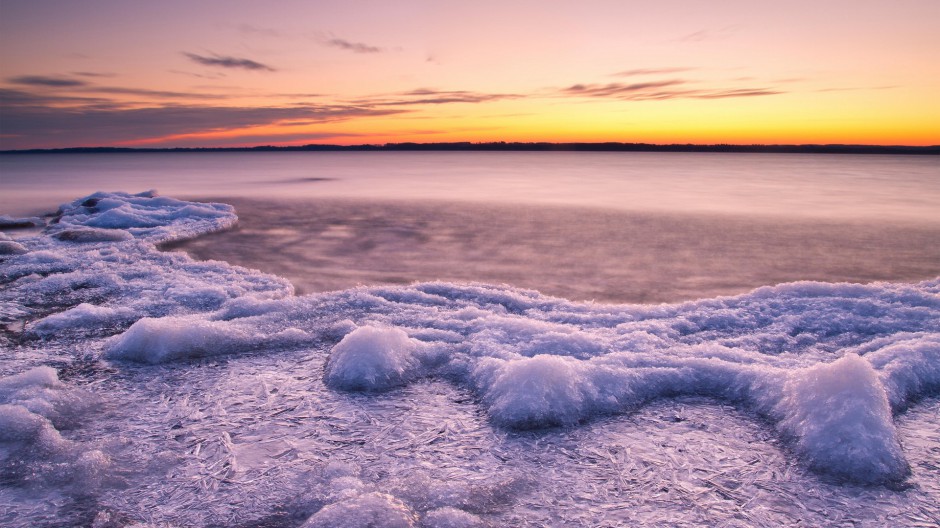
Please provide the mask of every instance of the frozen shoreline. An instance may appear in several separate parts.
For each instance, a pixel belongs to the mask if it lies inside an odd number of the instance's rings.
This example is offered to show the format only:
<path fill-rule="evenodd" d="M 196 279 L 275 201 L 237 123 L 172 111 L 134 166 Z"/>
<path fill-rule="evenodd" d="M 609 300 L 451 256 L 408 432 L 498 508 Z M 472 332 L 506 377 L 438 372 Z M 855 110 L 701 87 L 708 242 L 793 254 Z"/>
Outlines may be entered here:
<path fill-rule="evenodd" d="M 585 455 L 535 450 L 539 466 L 523 454 L 532 438 L 584 447 L 579 431 L 590 427 L 608 442 L 602 449 L 621 444 L 598 424 L 614 421 L 617 432 L 648 404 L 661 409 L 663 400 L 702 398 L 752 414 L 793 475 L 773 478 L 769 486 L 822 486 L 823 514 L 846 518 L 862 507 L 870 520 L 886 519 L 905 507 L 910 519 L 938 520 L 938 467 L 922 465 L 896 424 L 908 409 L 935 409 L 940 380 L 940 279 L 910 284 L 832 284 L 804 282 L 761 288 L 743 295 L 656 306 L 582 304 L 509 287 L 441 282 L 353 289 L 298 298 L 285 280 L 220 262 L 194 262 L 185 255 L 159 252 L 153 244 L 223 229 L 236 221 L 231 207 L 148 196 L 103 194 L 77 200 L 45 235 L 18 241 L 24 249 L 1 262 L 3 323 L 25 322 L 24 328 L 3 333 L 4 359 L 0 364 L 0 416 L 9 432 L 0 441 L 0 454 L 7 465 L 0 500 L 13 514 L 78 515 L 74 509 L 51 510 L 50 496 L 92 494 L 98 514 L 119 516 L 158 524 L 209 525 L 227 511 L 239 522 L 281 514 L 281 526 L 315 525 L 339 513 L 384 515 L 428 526 L 497 524 L 523 516 L 538 487 L 597 496 L 598 504 L 564 503 L 546 519 L 604 515 L 597 482 L 530 481 L 545 463 L 562 473 Z M 782 508 L 769 497 L 715 513 L 689 511 L 685 522 L 727 520 L 737 510 L 768 522 L 798 519 L 820 522 L 819 512 Z M 689 430 L 690 452 L 680 456 L 695 461 L 683 480 L 730 469 L 708 466 L 708 443 Z M 656 493 L 647 489 L 643 523 L 678 518 L 676 495 L 655 508 Z M 940 440 L 936 424 L 925 418 L 912 430 L 929 454 Z M 447 474 L 476 476 L 477 489 L 447 489 Z M 637 438 L 631 448 L 645 460 L 658 448 Z M 260 486 L 274 482 L 279 486 L 258 503 Z M 735 491 L 726 485 L 723 500 L 734 503 Z M 192 511 L 198 489 L 204 510 Z M 233 513 L 231 503 L 253 503 Z M 873 493 L 888 504 L 868 503 Z"/>

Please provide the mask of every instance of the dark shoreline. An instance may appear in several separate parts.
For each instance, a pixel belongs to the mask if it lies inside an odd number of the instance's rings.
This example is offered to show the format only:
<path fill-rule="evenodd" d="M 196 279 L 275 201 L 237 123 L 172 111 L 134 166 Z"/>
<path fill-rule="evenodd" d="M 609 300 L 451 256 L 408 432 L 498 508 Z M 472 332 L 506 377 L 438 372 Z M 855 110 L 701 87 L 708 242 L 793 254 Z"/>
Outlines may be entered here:
<path fill-rule="evenodd" d="M 668 144 L 626 143 L 612 142 L 596 143 L 500 142 L 473 143 L 469 142 L 450 142 L 446 143 L 390 143 L 382 145 L 329 145 L 313 144 L 301 146 L 208 147 L 204 148 L 134 148 L 112 147 L 80 147 L 49 149 L 3 150 L 0 154 L 71 154 L 104 153 L 257 152 L 381 152 L 411 151 L 508 152 L 551 152 L 555 151 L 612 152 L 658 152 L 733 153 L 820 154 L 935 155 L 940 155 L 940 145 L 926 146 L 817 144 L 793 145 Z"/>

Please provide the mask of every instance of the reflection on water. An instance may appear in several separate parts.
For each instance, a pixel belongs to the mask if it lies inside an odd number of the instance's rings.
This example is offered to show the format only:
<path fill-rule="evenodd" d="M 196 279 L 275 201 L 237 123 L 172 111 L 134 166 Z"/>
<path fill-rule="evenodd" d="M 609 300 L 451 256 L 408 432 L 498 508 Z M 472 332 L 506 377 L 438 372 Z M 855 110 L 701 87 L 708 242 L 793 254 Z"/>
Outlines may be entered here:
<path fill-rule="evenodd" d="M 216 259 L 277 274 L 290 279 L 301 293 L 343 289 L 355 286 L 435 280 L 505 283 L 571 299 L 611 302 L 666 302 L 740 293 L 759 286 L 797 280 L 869 282 L 879 280 L 906 281 L 932 278 L 940 274 L 940 226 L 893 225 L 871 221 L 784 220 L 730 215 L 633 212 L 566 207 L 329 199 L 264 201 L 238 198 L 214 198 L 235 205 L 241 221 L 236 229 L 172 246 L 201 259 Z"/>

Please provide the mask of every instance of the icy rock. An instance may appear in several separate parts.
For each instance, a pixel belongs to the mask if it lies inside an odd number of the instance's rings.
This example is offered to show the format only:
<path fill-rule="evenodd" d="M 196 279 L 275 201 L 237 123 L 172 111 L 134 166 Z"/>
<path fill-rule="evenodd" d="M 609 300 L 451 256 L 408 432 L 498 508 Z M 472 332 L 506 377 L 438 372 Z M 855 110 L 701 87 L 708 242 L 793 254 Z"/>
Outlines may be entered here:
<path fill-rule="evenodd" d="M 795 439 L 797 449 L 813 469 L 857 482 L 874 484 L 900 480 L 908 474 L 910 469 L 901 449 L 885 390 L 877 374 L 869 362 L 855 354 L 848 354 L 834 362 L 806 368 L 793 374 L 784 386 L 784 396 L 776 409 L 783 417 L 777 426 Z"/>
<path fill-rule="evenodd" d="M 195 317 L 180 317 L 146 318 L 139 320 L 124 332 L 111 340 L 106 349 L 106 357 L 113 359 L 122 359 L 145 363 L 156 364 L 176 360 L 226 354 L 250 349 L 257 345 L 257 340 L 236 325 L 222 321 L 209 321 Z"/>
<path fill-rule="evenodd" d="M 364 527 L 383 528 L 409 528 L 415 526 L 416 516 L 402 501 L 388 494 L 373 492 L 331 504 L 324 507 L 311 517 L 303 524 L 301 528 L 360 528 Z"/>
<path fill-rule="evenodd" d="M 325 368 L 325 384 L 334 389 L 354 391 L 384 391 L 404 384 L 415 377 L 421 362 L 415 357 L 417 345 L 402 329 L 365 326 L 356 329 L 347 335 L 332 349 Z"/>

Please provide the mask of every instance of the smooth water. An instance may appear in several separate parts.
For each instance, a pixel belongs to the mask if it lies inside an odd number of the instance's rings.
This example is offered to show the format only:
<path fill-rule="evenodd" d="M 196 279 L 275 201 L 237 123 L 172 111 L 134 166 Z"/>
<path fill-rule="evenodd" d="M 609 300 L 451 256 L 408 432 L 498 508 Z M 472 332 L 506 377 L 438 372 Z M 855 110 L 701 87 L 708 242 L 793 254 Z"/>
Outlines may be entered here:
<path fill-rule="evenodd" d="M 240 220 L 237 228 L 173 246 L 204 260 L 217 259 L 289 278 L 300 293 L 341 290 L 359 285 L 402 284 L 425 280 L 474 281 L 519 286 L 570 299 L 612 302 L 667 302 L 742 293 L 759 286 L 797 280 L 852 282 L 923 280 L 940 275 L 940 161 L 935 157 L 899 156 L 730 154 L 670 153 L 370 153 L 205 153 L 22 155 L 0 156 L 3 179 L 0 214 L 40 214 L 91 190 L 139 191 L 156 187 L 162 194 L 235 204 Z"/>
<path fill-rule="evenodd" d="M 0 210 L 12 215 L 39 212 L 94 190 L 137 192 L 153 188 L 168 196 L 192 197 L 221 196 L 279 198 L 336 198 L 455 201 L 481 203 L 561 205 L 620 210 L 772 216 L 790 218 L 817 218 L 940 223 L 940 159 L 933 156 L 899 156 L 683 153 L 523 152 L 496 153 L 375 152 L 355 153 L 313 152 L 261 152 L 253 153 L 162 153 L 140 154 L 0 155 L 3 192 Z"/>

